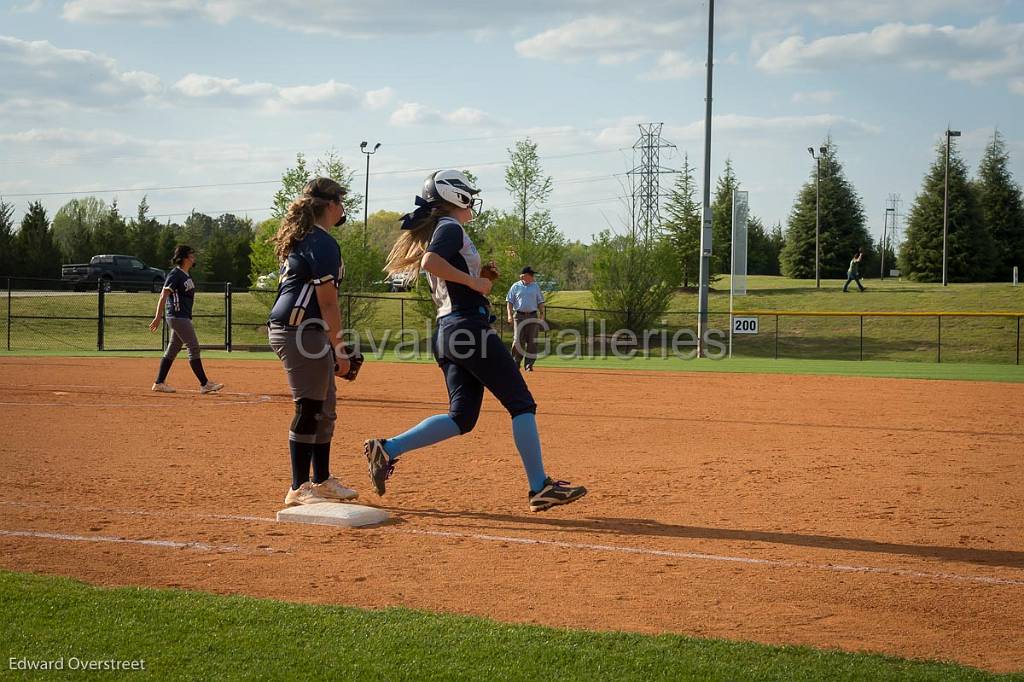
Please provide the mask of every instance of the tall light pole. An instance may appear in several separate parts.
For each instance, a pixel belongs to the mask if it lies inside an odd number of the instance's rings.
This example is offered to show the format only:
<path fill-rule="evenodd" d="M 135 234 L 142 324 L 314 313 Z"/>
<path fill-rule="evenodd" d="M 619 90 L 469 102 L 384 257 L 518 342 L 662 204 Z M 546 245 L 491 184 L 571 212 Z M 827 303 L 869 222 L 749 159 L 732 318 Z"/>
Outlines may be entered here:
<path fill-rule="evenodd" d="M 381 143 L 377 142 L 371 151 L 367 151 L 368 142 L 362 141 L 360 145 L 360 149 L 366 156 L 366 169 L 364 199 L 364 222 L 363 245 L 364 251 L 367 246 L 368 218 L 368 190 L 370 170 L 370 158 L 380 147 Z"/>
<path fill-rule="evenodd" d="M 817 155 L 813 147 L 808 147 L 808 151 L 812 157 L 816 160 L 816 190 L 815 213 L 815 272 L 816 288 L 820 288 L 820 185 L 821 159 L 828 153 L 828 146 L 821 146 Z"/>
<path fill-rule="evenodd" d="M 943 286 L 948 286 L 947 267 L 948 217 L 949 172 L 950 138 L 960 136 L 962 132 L 951 130 L 947 126 L 946 134 L 945 157 L 944 198 L 943 217 L 943 249 L 942 272 L 942 282 Z"/>
<path fill-rule="evenodd" d="M 884 280 L 885 276 L 885 271 L 884 267 L 885 263 L 886 245 L 887 232 L 889 224 L 889 217 L 891 213 L 893 216 L 893 226 L 895 229 L 895 208 L 886 208 L 885 210 L 883 226 L 883 234 L 881 244 L 881 255 L 880 276 L 880 280 Z"/>
<path fill-rule="evenodd" d="M 714 0 L 708 0 L 708 50 L 706 68 L 706 95 L 704 169 L 703 206 L 702 228 L 700 242 L 701 255 L 699 269 L 698 322 L 698 342 L 697 357 L 706 357 L 706 343 L 705 336 L 708 331 L 708 311 L 710 260 L 713 240 L 712 233 L 712 213 L 710 203 L 711 163 L 712 88 L 713 76 Z"/>

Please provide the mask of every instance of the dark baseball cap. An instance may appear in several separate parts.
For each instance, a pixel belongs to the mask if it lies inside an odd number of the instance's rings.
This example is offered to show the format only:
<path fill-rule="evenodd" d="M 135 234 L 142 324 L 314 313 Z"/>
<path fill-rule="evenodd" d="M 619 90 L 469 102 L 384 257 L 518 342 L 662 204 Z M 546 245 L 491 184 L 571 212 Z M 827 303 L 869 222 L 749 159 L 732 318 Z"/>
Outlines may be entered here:
<path fill-rule="evenodd" d="M 530 266 L 526 266 L 521 270 L 521 274 L 528 274 L 532 275 L 536 274 L 534 270 Z"/>

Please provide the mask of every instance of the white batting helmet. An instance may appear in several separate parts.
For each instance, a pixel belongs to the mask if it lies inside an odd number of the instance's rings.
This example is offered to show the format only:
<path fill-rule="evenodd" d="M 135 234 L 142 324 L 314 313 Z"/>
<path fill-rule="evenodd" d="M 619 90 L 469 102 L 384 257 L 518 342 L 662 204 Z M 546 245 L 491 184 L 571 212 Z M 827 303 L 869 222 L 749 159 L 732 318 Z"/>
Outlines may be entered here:
<path fill-rule="evenodd" d="M 464 173 L 456 170 L 447 169 L 436 171 L 425 179 L 421 196 L 429 203 L 444 201 L 462 208 L 471 208 L 475 203 L 475 195 L 480 192 Z"/>

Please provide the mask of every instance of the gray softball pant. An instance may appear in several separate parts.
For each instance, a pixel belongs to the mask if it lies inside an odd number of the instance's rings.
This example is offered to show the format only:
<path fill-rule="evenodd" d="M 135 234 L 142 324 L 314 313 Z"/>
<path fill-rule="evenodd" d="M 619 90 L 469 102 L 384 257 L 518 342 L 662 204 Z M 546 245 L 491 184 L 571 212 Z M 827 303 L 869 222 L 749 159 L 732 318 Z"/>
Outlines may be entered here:
<path fill-rule="evenodd" d="M 188 360 L 200 359 L 200 345 L 191 319 L 167 316 L 165 320 L 170 330 L 170 339 L 163 357 L 175 358 L 184 346 L 188 348 Z"/>
<path fill-rule="evenodd" d="M 336 420 L 336 392 L 333 356 L 329 349 L 328 336 L 324 331 L 311 325 L 302 328 L 301 336 L 296 328 L 271 327 L 269 333 L 270 346 L 281 360 L 284 366 L 293 401 L 305 399 L 323 401 L 315 435 L 290 433 L 290 439 L 297 442 L 321 444 L 331 442 Z"/>

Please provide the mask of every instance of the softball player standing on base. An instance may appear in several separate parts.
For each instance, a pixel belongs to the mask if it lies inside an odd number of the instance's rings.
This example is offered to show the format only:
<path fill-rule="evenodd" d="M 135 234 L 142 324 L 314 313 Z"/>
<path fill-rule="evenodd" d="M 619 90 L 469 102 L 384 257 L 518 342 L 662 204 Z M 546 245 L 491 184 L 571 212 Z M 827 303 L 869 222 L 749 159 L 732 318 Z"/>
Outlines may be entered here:
<path fill-rule="evenodd" d="M 402 217 L 402 232 L 390 254 L 387 269 L 392 273 L 418 268 L 426 271 L 437 313 L 437 326 L 432 339 L 432 351 L 445 377 L 449 396 L 449 413 L 432 416 L 406 432 L 390 438 L 366 440 L 364 447 L 375 492 L 381 495 L 399 457 L 410 450 L 425 447 L 471 431 L 478 420 L 485 388 L 491 392 L 511 415 L 514 440 L 525 468 L 529 485 L 528 503 L 533 512 L 576 501 L 587 493 L 585 488 L 549 478 L 545 472 L 535 417 L 536 405 L 509 351 L 490 325 L 492 320 L 488 298 L 493 282 L 481 276 L 481 257 L 463 227 L 479 208 L 478 190 L 461 171 L 440 170 L 427 177 L 415 211 Z"/>
<path fill-rule="evenodd" d="M 277 296 L 268 321 L 270 345 L 283 363 L 293 398 L 295 410 L 289 433 L 292 484 L 285 497 L 286 506 L 355 499 L 358 492 L 344 486 L 330 474 L 329 459 L 336 414 L 336 395 L 335 376 L 343 376 L 349 371 L 349 361 L 342 355 L 335 357 L 335 347 L 342 336 L 338 289 L 345 271 L 338 243 L 325 226 L 341 226 L 345 221 L 344 190 L 336 181 L 321 177 L 308 182 L 299 197 L 290 204 L 274 239 L 277 254 L 282 264 Z"/>
<path fill-rule="evenodd" d="M 156 314 L 149 326 L 150 332 L 157 332 L 163 315 L 170 330 L 170 340 L 160 363 L 157 378 L 151 389 L 156 392 L 174 393 L 175 389 L 164 382 L 175 359 L 183 346 L 188 348 L 189 364 L 200 384 L 200 393 L 205 394 L 219 391 L 224 385 L 209 380 L 205 373 L 200 356 L 200 345 L 195 332 L 192 317 L 195 289 L 195 284 L 189 273 L 196 262 L 196 251 L 188 245 L 177 245 L 172 258 L 174 267 L 167 275 L 156 310 Z"/>

